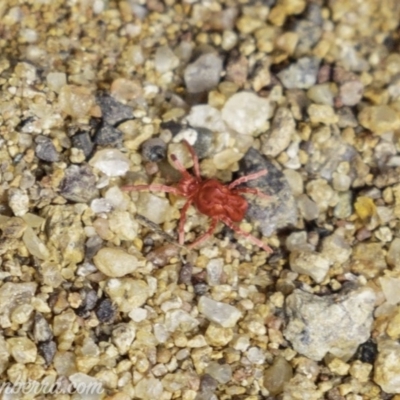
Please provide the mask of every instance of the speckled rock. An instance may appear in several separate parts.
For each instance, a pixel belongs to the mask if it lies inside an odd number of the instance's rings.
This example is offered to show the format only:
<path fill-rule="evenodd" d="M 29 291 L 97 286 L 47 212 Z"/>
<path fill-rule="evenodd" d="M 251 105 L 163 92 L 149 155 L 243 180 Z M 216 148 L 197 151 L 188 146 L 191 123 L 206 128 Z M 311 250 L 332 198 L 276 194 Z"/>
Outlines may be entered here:
<path fill-rule="evenodd" d="M 65 199 L 80 203 L 86 203 L 96 196 L 98 192 L 96 186 L 96 178 L 91 169 L 88 165 L 84 165 L 80 166 L 76 165 L 72 165 L 65 170 L 65 177 L 61 183 L 60 193 Z"/>
<path fill-rule="evenodd" d="M 284 70 L 279 73 L 278 76 L 285 88 L 290 89 L 308 89 L 316 83 L 317 79 L 318 70 L 320 62 L 319 58 L 311 57 L 304 57 L 299 59 L 296 63 L 292 64 Z"/>
<path fill-rule="evenodd" d="M 35 140 L 36 144 L 35 151 L 36 156 L 41 160 L 47 162 L 57 162 L 59 159 L 59 154 L 50 138 L 43 136 L 38 136 Z"/>
<path fill-rule="evenodd" d="M 166 143 L 162 139 L 158 138 L 152 138 L 142 143 L 141 153 L 143 158 L 148 161 L 155 162 L 159 162 L 163 160 L 166 156 L 166 152 L 167 148 Z"/>
<path fill-rule="evenodd" d="M 215 138 L 215 135 L 210 129 L 199 127 L 182 128 L 174 138 L 174 142 L 179 142 L 185 140 L 192 145 L 199 159 L 205 158 L 210 154 L 211 150 L 212 143 Z"/>
<path fill-rule="evenodd" d="M 68 205 L 63 206 L 48 206 L 43 209 L 43 217 L 45 217 L 47 222 L 48 244 L 49 248 L 53 247 L 58 253 L 60 257 L 60 262 L 62 265 L 77 264 L 83 260 L 84 256 L 84 243 L 86 238 L 84 232 L 80 216 L 76 212 L 74 206 Z"/>
<path fill-rule="evenodd" d="M 51 341 L 42 342 L 38 343 L 38 350 L 39 354 L 43 357 L 47 365 L 49 365 L 53 360 L 57 350 L 57 346 L 55 342 L 50 340 Z"/>
<path fill-rule="evenodd" d="M 43 342 L 51 340 L 53 337 L 52 329 L 42 314 L 37 312 L 35 315 L 34 320 L 33 332 L 34 336 L 35 342 Z"/>
<path fill-rule="evenodd" d="M 163 387 L 162 382 L 158 379 L 150 377 L 151 378 L 144 378 L 139 381 L 135 387 L 135 394 L 139 399 L 148 400 L 152 400 L 161 396 L 163 392 Z"/>
<path fill-rule="evenodd" d="M 89 88 L 79 86 L 75 85 L 65 85 L 60 89 L 59 98 L 59 105 L 62 111 L 67 114 L 75 118 L 87 117 L 92 107 L 94 106 L 95 102 L 94 96 Z"/>
<path fill-rule="evenodd" d="M 165 73 L 174 69 L 179 65 L 179 59 L 174 53 L 168 46 L 162 46 L 157 48 L 155 55 L 155 67 L 157 71 L 161 74 Z"/>
<path fill-rule="evenodd" d="M 292 271 L 310 276 L 317 283 L 321 283 L 325 278 L 329 270 L 330 263 L 328 259 L 322 254 L 316 252 L 294 251 L 290 253 L 290 266 Z"/>
<path fill-rule="evenodd" d="M 185 70 L 184 75 L 185 84 L 189 93 L 196 93 L 209 91 L 215 87 L 219 82 L 222 69 L 222 61 L 220 57 L 214 53 L 202 54 L 195 62 L 188 65 Z"/>
<path fill-rule="evenodd" d="M 0 288 L 0 326 L 3 328 L 7 328 L 11 325 L 9 317 L 12 310 L 18 305 L 25 304 L 29 304 L 32 298 L 35 294 L 37 287 L 37 283 L 33 282 L 15 283 L 9 282 L 5 282 Z"/>
<path fill-rule="evenodd" d="M 32 341 L 25 337 L 16 337 L 7 339 L 7 343 L 10 348 L 10 352 L 15 361 L 22 364 L 26 364 L 35 362 L 37 355 L 37 350 L 36 346 Z"/>
<path fill-rule="evenodd" d="M 94 145 L 88 131 L 83 131 L 75 134 L 71 139 L 71 143 L 73 147 L 82 150 L 86 158 L 87 158 L 91 155 L 94 148 Z"/>
<path fill-rule="evenodd" d="M 279 107 L 276 111 L 273 118 L 271 128 L 267 134 L 262 136 L 262 145 L 261 150 L 264 155 L 272 157 L 275 157 L 289 146 L 293 133 L 294 135 L 296 124 L 295 126 L 295 121 L 290 110 L 284 107 Z"/>
<path fill-rule="evenodd" d="M 267 168 L 268 174 L 255 180 L 247 182 L 245 186 L 259 189 L 272 198 L 266 199 L 255 196 L 253 199 L 248 195 L 249 203 L 249 207 L 247 215 L 252 221 L 259 224 L 261 232 L 266 236 L 270 236 L 275 230 L 296 222 L 297 218 L 297 208 L 290 187 L 285 178 L 284 174 L 270 161 L 252 147 L 245 155 L 240 162 L 240 175 L 247 175 Z"/>
<path fill-rule="evenodd" d="M 114 304 L 118 306 L 118 311 L 128 313 L 137 308 L 142 306 L 146 301 L 150 294 L 149 286 L 143 280 L 128 278 L 124 278 L 120 279 L 112 279 L 108 280 L 105 289 L 106 292 L 110 297 Z"/>
<path fill-rule="evenodd" d="M 26 214 L 29 210 L 29 197 L 26 192 L 20 189 L 16 188 L 11 188 L 8 192 L 8 203 L 15 216 L 22 216 Z"/>
<path fill-rule="evenodd" d="M 139 199 L 136 204 L 138 213 L 142 215 L 151 221 L 157 224 L 164 223 L 168 215 L 170 208 L 170 204 L 167 198 L 160 197 L 155 194 L 148 192 L 143 192 L 139 194 Z"/>
<path fill-rule="evenodd" d="M 400 129 L 400 115 L 394 109 L 387 105 L 379 105 L 375 106 L 370 106 L 366 107 L 359 113 L 358 118 L 361 125 L 375 133 L 380 135 L 386 132 L 391 132 Z"/>
<path fill-rule="evenodd" d="M 117 347 L 120 355 L 126 354 L 129 350 L 135 338 L 136 330 L 133 324 L 125 323 L 121 323 L 114 327 L 112 334 L 112 341 Z"/>
<path fill-rule="evenodd" d="M 284 386 L 292 377 L 293 373 L 291 365 L 282 357 L 276 357 L 272 365 L 268 368 L 266 370 L 264 374 L 264 385 L 269 391 L 270 395 L 275 396 L 283 392 Z"/>
<path fill-rule="evenodd" d="M 137 269 L 139 265 L 138 259 L 133 255 L 127 253 L 121 249 L 115 248 L 102 248 L 93 258 L 94 263 L 98 269 L 102 272 L 107 276 L 112 277 L 121 277 L 131 273 Z"/>
<path fill-rule="evenodd" d="M 132 108 L 119 102 L 113 97 L 104 93 L 100 93 L 96 98 L 97 103 L 100 107 L 102 112 L 102 117 L 108 124 L 113 125 L 129 119 L 133 119 L 133 112 Z"/>
<path fill-rule="evenodd" d="M 114 127 L 106 122 L 103 122 L 97 129 L 93 137 L 93 142 L 98 145 L 103 146 L 118 146 L 122 144 L 122 139 L 123 135 L 122 131 Z"/>
<path fill-rule="evenodd" d="M 268 99 L 260 97 L 253 93 L 244 91 L 235 94 L 228 99 L 222 110 L 222 118 L 228 126 L 240 134 L 249 135 L 262 130 L 267 120 L 270 116 L 271 110 L 270 103 Z"/>
<path fill-rule="evenodd" d="M 240 310 L 231 305 L 213 300 L 205 296 L 202 296 L 199 301 L 198 306 L 200 312 L 205 315 L 207 319 L 211 321 L 219 324 L 223 327 L 228 328 L 233 328 L 242 314 Z"/>
<path fill-rule="evenodd" d="M 372 278 L 381 274 L 386 267 L 385 254 L 381 243 L 358 243 L 353 249 L 350 265 L 352 272 L 363 275 L 368 278 Z"/>
<path fill-rule="evenodd" d="M 129 169 L 130 164 L 129 160 L 125 154 L 120 151 L 116 149 L 104 149 L 97 151 L 91 159 L 90 164 L 108 176 L 112 177 L 117 176 L 123 176 Z"/>
<path fill-rule="evenodd" d="M 335 113 L 334 109 L 330 105 L 325 105 L 313 104 L 308 107 L 308 112 L 311 122 L 316 124 L 321 123 L 328 125 L 338 123 L 338 117 Z"/>
<path fill-rule="evenodd" d="M 296 351 L 314 360 L 321 360 L 329 352 L 339 358 L 350 358 L 355 352 L 360 344 L 366 341 L 370 335 L 370 331 L 372 323 L 372 314 L 375 304 L 375 293 L 369 288 L 365 287 L 335 295 L 320 297 L 297 289 L 286 299 L 286 311 L 289 321 L 284 333 L 285 337 L 290 341 Z"/>
<path fill-rule="evenodd" d="M 203 104 L 199 105 L 196 105 L 192 107 L 189 114 L 185 117 L 185 121 L 192 127 L 199 127 L 208 129 L 214 132 L 222 132 L 226 131 L 227 127 L 221 115 L 221 111 L 207 104 Z"/>
<path fill-rule="evenodd" d="M 399 379 L 400 371 L 400 345 L 397 341 L 387 340 L 382 340 L 378 345 L 378 356 L 374 365 L 374 380 L 382 389 L 384 391 L 389 394 L 396 394 L 400 393 L 400 383 Z"/>

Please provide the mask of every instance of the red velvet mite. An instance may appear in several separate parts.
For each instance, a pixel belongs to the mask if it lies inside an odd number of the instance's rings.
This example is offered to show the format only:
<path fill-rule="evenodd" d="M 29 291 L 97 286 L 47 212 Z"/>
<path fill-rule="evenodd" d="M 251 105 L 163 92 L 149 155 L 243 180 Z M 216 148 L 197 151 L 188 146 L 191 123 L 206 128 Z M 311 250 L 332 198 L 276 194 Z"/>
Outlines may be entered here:
<path fill-rule="evenodd" d="M 199 212 L 211 218 L 210 227 L 205 233 L 188 246 L 191 248 L 203 242 L 211 236 L 215 229 L 218 222 L 222 222 L 239 234 L 245 236 L 247 239 L 268 252 L 272 252 L 272 249 L 260 240 L 244 231 L 236 224 L 244 219 L 249 204 L 242 194 L 249 193 L 259 195 L 265 197 L 269 197 L 256 189 L 250 188 L 237 188 L 241 184 L 268 174 L 266 169 L 242 177 L 229 184 L 225 184 L 215 179 L 202 179 L 200 175 L 199 161 L 192 146 L 188 142 L 184 141 L 189 150 L 194 162 L 194 175 L 191 175 L 184 167 L 174 154 L 170 156 L 177 170 L 181 172 L 182 176 L 179 182 L 175 186 L 158 185 L 160 184 L 124 186 L 121 190 L 128 191 L 134 190 L 141 191 L 145 190 L 166 192 L 187 198 L 187 200 L 181 211 L 181 216 L 179 224 L 179 244 L 184 245 L 184 227 L 187 211 L 190 205 L 194 205 Z"/>

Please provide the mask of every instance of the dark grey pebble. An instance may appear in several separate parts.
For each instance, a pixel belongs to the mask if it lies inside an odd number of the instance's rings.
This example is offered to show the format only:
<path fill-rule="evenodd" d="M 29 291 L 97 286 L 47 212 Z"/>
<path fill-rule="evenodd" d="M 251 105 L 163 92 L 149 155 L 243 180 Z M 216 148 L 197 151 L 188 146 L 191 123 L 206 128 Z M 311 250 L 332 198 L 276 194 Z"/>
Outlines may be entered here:
<path fill-rule="evenodd" d="M 98 145 L 119 146 L 122 144 L 122 140 L 123 134 L 120 130 L 114 127 L 106 122 L 103 122 L 96 131 L 93 138 L 93 142 Z"/>
<path fill-rule="evenodd" d="M 160 162 L 166 157 L 167 147 L 165 142 L 159 138 L 152 138 L 145 141 L 142 145 L 141 152 L 142 156 L 146 161 L 155 162 Z"/>
<path fill-rule="evenodd" d="M 85 260 L 87 261 L 91 261 L 94 255 L 99 251 L 103 244 L 103 240 L 98 236 L 96 235 L 89 238 L 88 239 L 85 244 Z"/>
<path fill-rule="evenodd" d="M 102 299 L 99 303 L 95 311 L 96 315 L 100 322 L 105 323 L 109 323 L 113 322 L 116 316 L 116 310 L 109 298 L 105 298 L 107 299 Z"/>
<path fill-rule="evenodd" d="M 90 157 L 94 148 L 94 145 L 91 139 L 89 132 L 85 131 L 83 131 L 75 134 L 71 139 L 72 147 L 82 150 L 86 158 L 86 159 Z"/>
<path fill-rule="evenodd" d="M 196 141 L 193 146 L 197 155 L 200 159 L 205 158 L 210 154 L 211 145 L 213 141 L 214 135 L 214 133 L 210 130 L 206 128 L 198 127 L 192 127 L 192 129 L 196 130 L 197 134 L 197 137 Z"/>
<path fill-rule="evenodd" d="M 96 178 L 91 169 L 88 165 L 84 165 L 80 166 L 76 165 L 72 165 L 66 169 L 64 178 L 61 184 L 60 194 L 67 199 L 79 203 L 79 202 L 86 203 L 96 196 L 98 193 L 96 186 Z"/>
<path fill-rule="evenodd" d="M 34 319 L 33 330 L 33 335 L 36 343 L 41 342 L 45 342 L 51 340 L 53 337 L 53 333 L 51 328 L 47 321 L 40 312 L 36 312 Z"/>
<path fill-rule="evenodd" d="M 185 263 L 181 268 L 179 272 L 178 283 L 182 283 L 186 285 L 191 285 L 192 279 L 192 275 L 193 265 L 190 263 Z"/>
<path fill-rule="evenodd" d="M 242 176 L 254 173 L 264 169 L 268 171 L 267 175 L 261 177 L 255 180 L 252 180 L 244 184 L 243 187 L 255 188 L 270 196 L 270 199 L 262 198 L 256 195 L 246 195 L 249 206 L 246 216 L 254 223 L 258 223 L 261 231 L 263 235 L 268 236 L 272 235 L 276 230 L 291 224 L 295 224 L 297 220 L 297 207 L 290 187 L 283 173 L 268 159 L 252 147 L 245 155 L 240 162 L 240 166 L 239 175 Z"/>
<path fill-rule="evenodd" d="M 57 346 L 55 342 L 53 341 L 45 341 L 47 342 L 42 342 L 38 344 L 38 348 L 39 352 L 44 359 L 47 365 L 51 364 L 55 355 L 57 350 Z"/>
<path fill-rule="evenodd" d="M 199 296 L 203 295 L 208 292 L 209 288 L 207 284 L 205 283 L 198 283 L 193 286 L 195 294 Z"/>
<path fill-rule="evenodd" d="M 43 136 L 38 136 L 35 140 L 36 144 L 35 151 L 36 156 L 41 160 L 47 162 L 55 162 L 59 161 L 59 154 L 50 138 Z"/>
<path fill-rule="evenodd" d="M 101 94 L 97 96 L 97 103 L 100 107 L 102 112 L 102 119 L 106 122 L 111 125 L 115 125 L 126 120 L 133 119 L 133 109 L 129 106 L 121 103 L 111 96 L 107 94 Z"/>
<path fill-rule="evenodd" d="M 214 393 L 218 386 L 218 381 L 208 374 L 204 374 L 201 378 L 200 385 L 200 390 L 203 392 Z"/>
<path fill-rule="evenodd" d="M 87 318 L 89 317 L 91 313 L 90 313 L 95 307 L 97 303 L 98 299 L 97 293 L 94 289 L 84 288 L 80 290 L 81 298 L 82 296 L 83 300 L 81 306 L 76 309 L 76 314 L 81 317 L 83 318 Z"/>
<path fill-rule="evenodd" d="M 183 125 L 181 123 L 174 121 L 169 121 L 165 122 L 162 122 L 160 126 L 162 130 L 169 130 L 173 136 L 174 136 L 179 133 L 182 129 Z"/>

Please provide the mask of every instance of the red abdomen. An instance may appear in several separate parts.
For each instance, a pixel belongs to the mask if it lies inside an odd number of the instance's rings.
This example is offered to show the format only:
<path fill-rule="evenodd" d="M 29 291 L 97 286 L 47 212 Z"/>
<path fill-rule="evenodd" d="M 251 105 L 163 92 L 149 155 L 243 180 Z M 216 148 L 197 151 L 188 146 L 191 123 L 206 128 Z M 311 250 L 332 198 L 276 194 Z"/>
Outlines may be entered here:
<path fill-rule="evenodd" d="M 194 197 L 194 204 L 200 212 L 210 217 L 227 217 L 234 222 L 239 222 L 243 220 L 248 207 L 247 200 L 229 188 L 213 178 L 202 182 L 201 183 L 197 193 Z"/>

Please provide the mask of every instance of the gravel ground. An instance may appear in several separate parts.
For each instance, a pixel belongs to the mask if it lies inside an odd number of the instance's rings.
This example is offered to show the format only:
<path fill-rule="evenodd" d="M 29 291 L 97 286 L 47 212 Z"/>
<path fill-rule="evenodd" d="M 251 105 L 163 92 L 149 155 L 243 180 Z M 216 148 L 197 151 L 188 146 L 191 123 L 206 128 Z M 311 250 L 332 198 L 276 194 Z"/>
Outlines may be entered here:
<path fill-rule="evenodd" d="M 191 400 L 326 399 L 331 400 L 400 399 L 400 19 L 400 3 L 396 0 L 163 0 L 60 0 L 0 1 L 0 381 L 15 384 L 31 380 L 46 386 L 57 384 L 65 393 L 18 393 L 15 398 L 28 399 Z M 178 244 L 178 222 L 185 198 L 160 192 L 120 190 L 125 185 L 156 183 L 171 186 L 181 178 L 171 163 L 172 153 L 188 168 L 194 166 L 183 138 L 193 146 L 199 158 L 202 177 L 227 182 L 265 168 L 269 174 L 247 184 L 270 196 L 246 195 L 250 208 L 239 227 L 273 249 L 271 254 L 220 224 L 210 239 L 192 250 Z M 184 228 L 186 244 L 195 241 L 209 226 L 208 218 L 190 206 Z M 70 393 L 70 383 L 75 389 L 99 383 L 102 393 Z"/>

